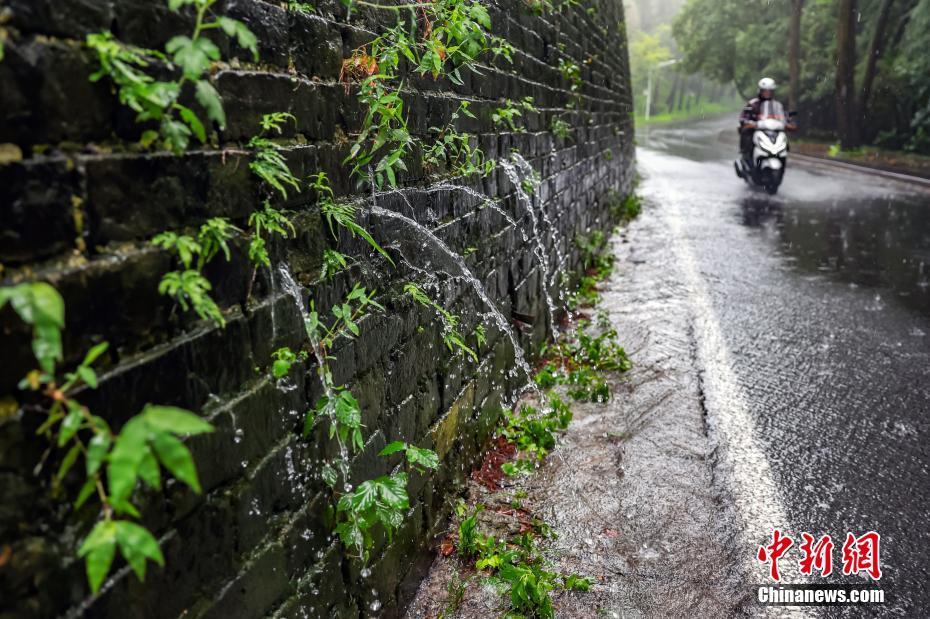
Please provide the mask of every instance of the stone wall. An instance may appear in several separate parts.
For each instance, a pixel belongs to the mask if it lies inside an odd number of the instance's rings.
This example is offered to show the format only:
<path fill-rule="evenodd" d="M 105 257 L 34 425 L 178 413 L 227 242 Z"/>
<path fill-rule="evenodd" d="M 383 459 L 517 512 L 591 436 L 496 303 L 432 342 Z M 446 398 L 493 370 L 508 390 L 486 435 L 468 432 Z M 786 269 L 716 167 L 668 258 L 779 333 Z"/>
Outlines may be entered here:
<path fill-rule="evenodd" d="M 0 617 L 158 617 L 365 616 L 374 604 L 390 614 L 402 609 L 429 560 L 428 549 L 448 512 L 450 493 L 466 474 L 499 417 L 500 405 L 521 383 L 510 340 L 494 323 L 454 258 L 408 223 L 372 214 L 363 202 L 359 221 L 389 250 L 397 267 L 375 258 L 363 241 L 345 236 L 334 242 L 307 192 L 291 196 L 298 236 L 271 248 L 274 265 L 284 265 L 324 312 L 357 281 L 377 290 L 386 311 L 365 318 L 359 338 L 342 342 L 333 362 L 336 381 L 350 384 L 362 405 L 367 445 L 351 464 L 354 483 L 389 471 L 398 461 L 375 456 L 387 442 L 400 439 L 438 451 L 443 463 L 436 475 L 410 477 L 411 511 L 393 541 L 378 540 L 366 578 L 329 531 L 330 494 L 319 477 L 319 460 L 334 455 L 331 441 L 299 438 L 303 415 L 320 394 L 312 368 L 298 365 L 282 385 L 267 376 L 271 352 L 281 346 L 302 347 L 302 319 L 280 276 L 261 271 L 248 299 L 251 266 L 239 245 L 229 263 L 217 259 L 206 269 L 229 324 L 223 329 L 193 319 L 156 291 L 161 274 L 172 269 L 172 257 L 148 243 L 160 231 L 192 229 L 211 216 L 227 216 L 242 226 L 261 198 L 241 145 L 256 133 L 260 114 L 289 110 L 298 120 L 287 128 L 289 165 L 298 177 L 325 170 L 341 198 L 359 191 L 342 162 L 363 115 L 358 102 L 338 81 L 342 59 L 371 37 L 384 15 L 357 10 L 348 24 L 339 2 L 321 1 L 312 16 L 285 11 L 279 2 L 220 0 L 216 11 L 245 21 L 260 39 L 260 66 L 222 41 L 227 62 L 213 74 L 229 120 L 216 145 L 177 156 L 135 149 L 141 130 L 105 83 L 90 83 L 94 60 L 80 44 L 88 33 L 110 30 L 122 41 L 156 49 L 192 24 L 155 0 L 0 0 L 9 35 L 0 69 L 0 274 L 4 285 L 38 278 L 54 284 L 66 300 L 65 363 L 75 363 L 94 342 L 110 341 L 99 389 L 80 394 L 82 401 L 117 427 L 149 401 L 198 410 L 216 426 L 216 433 L 190 440 L 205 491 L 198 496 L 177 485 L 142 497 L 145 524 L 160 537 L 167 567 L 152 566 L 144 584 L 122 567 L 97 599 L 91 599 L 75 549 L 97 515 L 94 508 L 74 512 L 64 497 L 51 497 L 48 481 L 60 457 L 33 433 L 42 416 L 25 412 L 17 381 L 34 366 L 25 329 L 8 307 L 0 317 Z M 498 0 L 490 9 L 494 30 L 517 48 L 512 65 L 498 61 L 464 76 L 463 86 L 419 77 L 406 81 L 409 122 L 415 135 L 428 139 L 428 128 L 445 123 L 460 100 L 469 100 L 477 117 L 459 128 L 476 134 L 487 157 L 503 160 L 516 148 L 541 176 L 532 206 L 539 221 L 535 237 L 531 214 L 500 167 L 487 178 L 468 180 L 469 188 L 500 200 L 500 211 L 460 188 L 439 189 L 411 156 L 401 191 L 374 196 L 378 207 L 407 215 L 463 258 L 530 352 L 551 332 L 539 252 L 553 272 L 574 273 L 580 265 L 575 236 L 612 225 L 606 195 L 630 190 L 633 140 L 625 35 L 621 0 L 596 0 L 539 17 L 520 0 Z M 444 305 L 462 316 L 465 331 L 482 321 L 489 331 L 476 363 L 443 347 L 435 314 L 400 294 L 403 282 L 427 280 Z M 489 119 L 500 98 L 533 97 L 539 111 L 524 115 L 525 133 L 501 132 Z M 361 260 L 330 283 L 320 279 L 322 249 L 334 247 Z M 582 66 L 578 106 L 557 67 L 560 56 Z M 548 132 L 554 115 L 570 121 L 571 137 L 558 139 Z M 538 237 L 546 251 L 534 252 Z"/>

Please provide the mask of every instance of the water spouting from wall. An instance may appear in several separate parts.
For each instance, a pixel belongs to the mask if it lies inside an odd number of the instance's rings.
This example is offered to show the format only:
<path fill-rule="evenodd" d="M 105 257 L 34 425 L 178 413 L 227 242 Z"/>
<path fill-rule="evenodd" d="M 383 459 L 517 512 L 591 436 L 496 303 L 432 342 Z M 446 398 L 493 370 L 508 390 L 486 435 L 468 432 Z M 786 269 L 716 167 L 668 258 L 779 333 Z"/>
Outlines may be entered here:
<path fill-rule="evenodd" d="M 318 371 L 323 372 L 327 366 L 325 360 L 322 355 L 319 343 L 315 338 L 311 329 L 307 328 L 307 311 L 303 303 L 303 297 L 299 286 L 294 279 L 288 265 L 283 262 L 279 265 L 278 271 L 281 277 L 282 287 L 285 293 L 292 297 L 298 310 L 299 314 L 305 326 L 305 332 L 318 367 Z M 348 482 L 350 458 L 348 448 L 341 439 L 338 443 L 340 454 L 337 464 L 345 485 L 344 490 L 348 492 L 352 489 Z M 321 382 L 327 401 L 327 407 L 332 407 L 336 401 L 336 395 L 329 381 L 320 376 Z M 324 410 L 321 414 L 327 414 L 328 410 Z"/>
<path fill-rule="evenodd" d="M 414 220 L 402 214 L 373 205 L 370 212 L 376 216 L 401 222 L 419 237 L 427 244 L 436 248 L 452 261 L 459 270 L 458 276 L 468 283 L 482 302 L 487 308 L 496 325 L 510 340 L 514 350 L 516 364 L 526 375 L 528 383 L 532 382 L 532 371 L 525 359 L 525 354 L 506 318 L 487 294 L 481 282 L 473 275 L 462 257 L 450 249 L 447 244 L 425 227 Z"/>
<path fill-rule="evenodd" d="M 543 277 L 543 289 L 548 311 L 553 337 L 558 338 L 557 310 L 550 291 L 551 274 L 549 264 L 549 256 L 540 234 L 538 218 L 532 201 L 524 189 L 522 183 L 523 179 L 518 171 L 514 161 L 508 160 L 499 160 L 499 164 L 513 185 L 519 201 L 525 206 L 527 212 L 530 216 L 533 237 L 535 242 L 534 253 L 537 258 Z"/>

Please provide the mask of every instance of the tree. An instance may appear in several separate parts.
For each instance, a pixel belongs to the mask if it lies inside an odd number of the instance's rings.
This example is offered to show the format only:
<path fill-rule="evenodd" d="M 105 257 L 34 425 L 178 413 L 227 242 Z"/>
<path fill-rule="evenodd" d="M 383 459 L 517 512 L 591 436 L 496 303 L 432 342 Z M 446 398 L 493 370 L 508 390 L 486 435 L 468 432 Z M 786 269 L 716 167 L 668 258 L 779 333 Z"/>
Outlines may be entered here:
<path fill-rule="evenodd" d="M 885 34 L 889 20 L 892 6 L 894 0 L 882 0 L 869 48 L 867 58 L 867 63 L 864 78 L 860 103 L 860 112 L 864 118 L 868 112 L 872 89 L 876 73 L 878 60 L 884 51 Z"/>
<path fill-rule="evenodd" d="M 643 93 L 647 87 L 649 73 L 655 71 L 661 63 L 669 60 L 672 56 L 671 50 L 663 45 L 659 35 L 642 32 L 637 32 L 633 37 L 629 49 L 632 80 L 632 84 L 635 94 Z"/>
<path fill-rule="evenodd" d="M 801 25 L 804 0 L 792 0 L 791 12 L 789 26 L 789 110 L 797 110 L 800 102 L 800 88 L 801 70 L 800 66 L 801 48 Z"/>
<path fill-rule="evenodd" d="M 858 146 L 858 125 L 856 112 L 855 70 L 856 58 L 856 35 L 855 31 L 857 12 L 857 0 L 839 0 L 836 30 L 836 51 L 835 98 L 837 131 L 842 149 L 850 149 Z"/>

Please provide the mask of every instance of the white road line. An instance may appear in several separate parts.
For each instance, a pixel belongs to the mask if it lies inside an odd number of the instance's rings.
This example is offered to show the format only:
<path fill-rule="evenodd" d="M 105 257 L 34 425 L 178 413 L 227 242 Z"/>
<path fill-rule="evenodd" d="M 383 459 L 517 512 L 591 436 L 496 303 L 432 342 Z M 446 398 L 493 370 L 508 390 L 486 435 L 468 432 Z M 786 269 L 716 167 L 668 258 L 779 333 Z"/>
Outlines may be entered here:
<path fill-rule="evenodd" d="M 699 355 L 704 367 L 703 380 L 708 421 L 720 445 L 720 467 L 725 475 L 742 524 L 741 533 L 737 541 L 737 552 L 744 554 L 747 584 L 771 583 L 767 568 L 756 559 L 756 551 L 759 545 L 770 542 L 773 529 L 794 532 L 789 522 L 767 458 L 757 442 L 746 396 L 734 372 L 727 346 L 713 308 L 705 281 L 700 275 L 694 254 L 682 229 L 682 217 L 675 199 L 659 208 L 673 237 L 672 247 L 690 293 L 695 320 L 695 332 Z M 779 563 L 783 583 L 805 583 L 799 572 L 795 545 Z M 812 609 L 758 607 L 762 613 L 771 616 L 790 616 L 805 617 L 816 616 Z"/>

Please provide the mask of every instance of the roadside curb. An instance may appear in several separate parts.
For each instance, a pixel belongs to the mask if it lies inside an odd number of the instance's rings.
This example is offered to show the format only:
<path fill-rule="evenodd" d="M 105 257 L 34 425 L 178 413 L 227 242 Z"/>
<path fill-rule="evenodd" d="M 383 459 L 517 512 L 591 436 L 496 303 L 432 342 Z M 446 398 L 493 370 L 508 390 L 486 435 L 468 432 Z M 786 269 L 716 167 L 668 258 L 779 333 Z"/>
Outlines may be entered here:
<path fill-rule="evenodd" d="M 881 169 L 864 165 L 838 161 L 822 157 L 808 155 L 804 155 L 792 152 L 789 158 L 802 162 L 815 165 L 821 165 L 827 167 L 838 168 L 861 173 L 865 173 L 919 186 L 930 191 L 930 179 Z"/>

